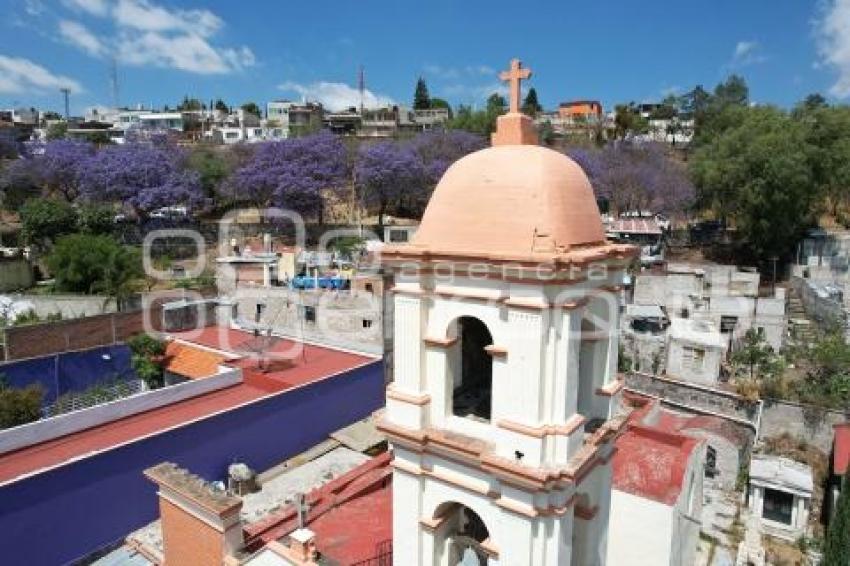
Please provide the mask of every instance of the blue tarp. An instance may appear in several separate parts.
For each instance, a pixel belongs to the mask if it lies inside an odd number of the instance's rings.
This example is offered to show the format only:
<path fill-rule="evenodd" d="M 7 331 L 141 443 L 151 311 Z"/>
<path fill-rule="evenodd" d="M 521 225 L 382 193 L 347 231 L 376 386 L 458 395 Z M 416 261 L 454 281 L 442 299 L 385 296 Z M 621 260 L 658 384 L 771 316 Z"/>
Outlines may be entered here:
<path fill-rule="evenodd" d="M 318 283 L 318 288 L 325 289 L 332 289 L 336 290 L 349 288 L 349 280 L 344 278 L 338 277 L 321 276 L 317 278 L 310 276 L 295 276 L 291 282 L 291 287 L 295 289 L 315 289 Z"/>
<path fill-rule="evenodd" d="M 132 380 L 137 378 L 131 366 L 131 351 L 126 345 L 114 345 L 73 352 L 69 352 L 0 364 L 0 373 L 10 387 L 23 388 L 35 383 L 41 384 L 45 391 L 44 407 L 54 404 L 58 397 L 69 392 L 83 391 L 99 383 Z"/>

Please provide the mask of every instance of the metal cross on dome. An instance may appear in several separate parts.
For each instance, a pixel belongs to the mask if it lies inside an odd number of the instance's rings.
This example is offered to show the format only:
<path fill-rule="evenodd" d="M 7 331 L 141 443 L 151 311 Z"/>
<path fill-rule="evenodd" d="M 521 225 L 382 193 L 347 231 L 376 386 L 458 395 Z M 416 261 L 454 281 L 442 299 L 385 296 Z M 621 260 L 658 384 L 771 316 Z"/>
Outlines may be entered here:
<path fill-rule="evenodd" d="M 531 78 L 531 70 L 527 68 L 523 68 L 520 59 L 512 59 L 510 70 L 501 72 L 499 76 L 500 80 L 505 81 L 510 83 L 510 100 L 509 109 L 510 113 L 518 113 L 520 110 L 521 86 L 521 80 Z"/>

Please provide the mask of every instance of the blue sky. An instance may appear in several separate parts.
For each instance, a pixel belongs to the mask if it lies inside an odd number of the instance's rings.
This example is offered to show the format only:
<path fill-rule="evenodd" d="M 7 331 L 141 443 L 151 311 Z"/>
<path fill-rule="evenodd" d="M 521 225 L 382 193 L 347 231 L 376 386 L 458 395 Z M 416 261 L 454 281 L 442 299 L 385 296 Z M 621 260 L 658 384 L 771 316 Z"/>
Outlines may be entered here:
<path fill-rule="evenodd" d="M 453 102 L 481 104 L 488 94 L 500 86 L 495 74 L 517 56 L 535 72 L 531 82 L 547 109 L 566 99 L 595 98 L 608 107 L 618 102 L 655 100 L 670 92 L 683 92 L 698 83 L 711 87 L 731 72 L 742 73 L 750 84 L 752 100 L 789 106 L 810 92 L 822 92 L 837 102 L 850 98 L 850 0 L 593 0 L 527 0 L 523 2 L 464 0 L 432 0 L 426 3 L 397 0 L 340 0 L 328 2 L 200 0 L 4 0 L 0 27 L 0 108 L 17 103 L 61 110 L 60 86 L 72 88 L 72 111 L 111 104 L 110 67 L 116 60 L 122 105 L 174 105 L 186 94 L 206 100 L 219 97 L 231 104 L 286 98 L 317 99 L 332 107 L 355 103 L 357 67 L 364 64 L 370 101 L 410 104 L 416 77 L 425 76 L 432 94 Z"/>

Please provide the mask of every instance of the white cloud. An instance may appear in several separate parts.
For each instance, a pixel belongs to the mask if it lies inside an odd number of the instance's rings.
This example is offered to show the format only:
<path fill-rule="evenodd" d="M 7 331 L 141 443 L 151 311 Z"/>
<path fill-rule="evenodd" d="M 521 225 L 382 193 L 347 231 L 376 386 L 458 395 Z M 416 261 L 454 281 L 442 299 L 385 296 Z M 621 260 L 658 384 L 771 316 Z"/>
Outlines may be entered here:
<path fill-rule="evenodd" d="M 333 111 L 337 111 L 352 107 L 358 107 L 360 103 L 360 91 L 344 83 L 322 81 L 306 84 L 288 81 L 277 86 L 281 91 L 293 92 L 311 101 L 317 101 Z M 369 108 L 394 105 L 394 101 L 389 96 L 378 94 L 366 89 L 364 93 L 364 105 Z"/>
<path fill-rule="evenodd" d="M 757 43 L 754 41 L 739 41 L 736 46 L 734 54 L 734 58 L 740 58 L 745 56 L 753 51 L 757 47 Z"/>
<path fill-rule="evenodd" d="M 40 16 L 45 10 L 44 3 L 40 0 L 26 0 L 25 3 L 24 8 L 27 14 L 34 17 Z"/>
<path fill-rule="evenodd" d="M 112 52 L 122 64 L 170 68 L 198 74 L 225 74 L 256 65 L 256 57 L 248 46 L 224 47 L 214 45 L 213 38 L 224 26 L 224 21 L 211 11 L 204 9 L 170 9 L 148 0 L 62 0 L 66 5 L 78 11 L 108 19 L 114 28 L 112 32 L 97 37 L 80 24 L 69 20 L 61 20 L 59 31 L 64 39 L 90 55 L 98 57 Z"/>
<path fill-rule="evenodd" d="M 736 45 L 731 60 L 724 66 L 726 70 L 731 70 L 761 63 L 768 59 L 762 52 L 761 46 L 757 41 L 751 40 L 741 40 Z"/>
<path fill-rule="evenodd" d="M 815 25 L 815 30 L 821 66 L 827 66 L 833 68 L 837 73 L 836 81 L 829 90 L 831 95 L 841 98 L 850 97 L 850 0 L 831 0 L 824 8 Z"/>
<path fill-rule="evenodd" d="M 218 51 L 200 36 L 188 34 L 171 35 L 148 32 L 140 35 L 126 35 L 119 43 L 119 59 L 126 64 L 135 65 L 151 65 L 176 69 L 199 74 L 223 74 L 244 66 L 254 65 L 253 53 L 247 47 L 242 51 L 226 50 Z"/>
<path fill-rule="evenodd" d="M 148 32 L 182 32 L 199 35 L 203 37 L 210 37 L 220 30 L 223 25 L 223 21 L 213 13 L 208 10 L 169 10 L 145 0 L 119 0 L 113 11 L 113 17 L 117 25 Z"/>
<path fill-rule="evenodd" d="M 82 11 L 97 16 L 105 16 L 110 8 L 107 0 L 62 0 L 62 3 L 71 8 L 78 11 Z"/>
<path fill-rule="evenodd" d="M 73 93 L 83 92 L 82 86 L 75 80 L 65 76 L 54 74 L 40 65 L 28 59 L 0 55 L 0 92 L 7 93 L 41 93 L 47 90 L 57 90 L 61 88 L 68 88 Z"/>
<path fill-rule="evenodd" d="M 61 20 L 59 23 L 59 30 L 60 34 L 67 42 L 80 48 L 93 56 L 100 56 L 104 54 L 106 49 L 99 39 L 87 28 L 83 25 L 77 22 L 69 20 Z"/>

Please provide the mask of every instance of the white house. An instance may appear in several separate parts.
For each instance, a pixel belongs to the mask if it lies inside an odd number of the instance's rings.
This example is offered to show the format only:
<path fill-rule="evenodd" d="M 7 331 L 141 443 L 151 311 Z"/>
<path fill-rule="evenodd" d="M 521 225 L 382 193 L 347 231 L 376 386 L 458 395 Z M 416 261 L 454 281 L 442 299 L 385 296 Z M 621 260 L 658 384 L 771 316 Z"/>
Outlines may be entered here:
<path fill-rule="evenodd" d="M 183 115 L 179 112 L 149 112 L 139 114 L 139 124 L 142 128 L 152 130 L 170 130 L 183 131 Z"/>
<path fill-rule="evenodd" d="M 711 321 L 700 318 L 672 318 L 668 334 L 666 369 L 667 375 L 680 379 L 708 385 L 716 384 L 719 378 L 720 366 L 727 347 L 726 339 Z"/>
<path fill-rule="evenodd" d="M 241 127 L 231 126 L 217 126 L 212 129 L 211 135 L 212 139 L 215 143 L 228 145 L 238 143 L 244 141 L 245 138 L 243 129 Z"/>
<path fill-rule="evenodd" d="M 753 515 L 760 518 L 765 533 L 794 542 L 806 533 L 814 486 L 813 475 L 811 466 L 782 457 L 762 455 L 753 455 L 750 465 L 748 500 L 748 507 Z"/>
<path fill-rule="evenodd" d="M 616 441 L 617 450 L 613 462 L 613 485 L 608 542 L 608 564 L 635 566 L 693 566 L 701 523 L 703 484 L 703 442 L 699 439 L 638 424 L 630 424 L 628 431 Z"/>
<path fill-rule="evenodd" d="M 435 190 L 412 243 L 385 247 L 381 258 L 394 274 L 394 382 L 387 388 L 387 410 L 380 427 L 393 446 L 393 562 L 396 566 L 454 564 L 601 566 L 606 563 L 613 443 L 625 419 L 616 413 L 623 383 L 616 378 L 619 310 L 618 292 L 625 268 L 637 252 L 634 247 L 606 242 L 592 189 L 582 169 L 563 154 L 537 145 L 531 120 L 515 112 L 500 117 L 493 146 L 464 157 L 449 168 Z"/>

